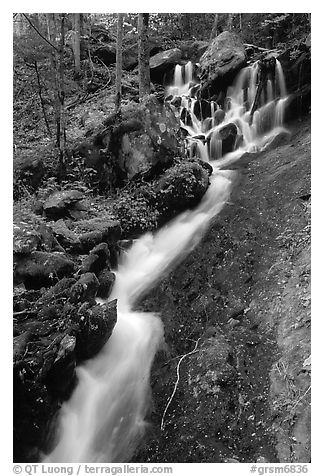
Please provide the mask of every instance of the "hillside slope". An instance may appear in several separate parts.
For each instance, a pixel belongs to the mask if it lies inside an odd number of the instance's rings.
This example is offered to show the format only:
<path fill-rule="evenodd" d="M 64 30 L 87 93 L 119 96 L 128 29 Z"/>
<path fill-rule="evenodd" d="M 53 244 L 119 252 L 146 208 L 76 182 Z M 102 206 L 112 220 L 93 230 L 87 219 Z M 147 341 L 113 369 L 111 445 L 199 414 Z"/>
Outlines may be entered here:
<path fill-rule="evenodd" d="M 151 417 L 152 423 L 145 442 L 136 457 L 136 461 L 165 462 L 223 462 L 236 460 L 240 462 L 309 462 L 310 456 L 310 121 L 306 119 L 290 126 L 291 137 L 278 139 L 271 149 L 242 160 L 230 202 L 215 220 L 197 248 L 142 301 L 140 308 L 159 312 L 164 323 L 167 348 L 157 356 L 152 375 L 152 382 L 154 406 Z M 180 356 L 193 350 L 197 343 L 197 351 L 183 359 L 178 367 L 179 377 L 177 384 L 177 367 Z M 167 402 L 176 384 L 176 391 L 163 417 Z M 162 432 L 160 426 L 163 418 L 164 423 Z"/>

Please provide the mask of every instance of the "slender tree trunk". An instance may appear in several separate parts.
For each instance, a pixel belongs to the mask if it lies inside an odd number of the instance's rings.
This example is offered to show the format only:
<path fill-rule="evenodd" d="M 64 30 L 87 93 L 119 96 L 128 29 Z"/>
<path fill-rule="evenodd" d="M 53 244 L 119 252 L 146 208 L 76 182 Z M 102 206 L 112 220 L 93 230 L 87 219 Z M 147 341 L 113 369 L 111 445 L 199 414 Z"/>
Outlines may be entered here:
<path fill-rule="evenodd" d="M 60 145 L 60 108 L 59 91 L 58 68 L 58 62 L 57 53 L 55 49 L 51 49 L 50 60 L 52 69 L 52 73 L 54 78 L 54 87 L 55 89 L 53 93 L 54 98 L 53 103 L 55 117 L 56 127 L 56 145 L 59 149 Z M 51 13 L 46 13 L 47 29 L 47 33 L 50 43 L 56 47 L 57 32 L 55 14 Z"/>
<path fill-rule="evenodd" d="M 59 119 L 59 159 L 58 176 L 60 180 L 65 174 L 65 167 L 66 145 L 66 134 L 65 111 L 65 96 L 64 73 L 64 55 L 65 33 L 65 18 L 66 14 L 62 13 L 59 15 L 60 21 L 60 30 L 59 53 L 59 58 L 58 63 L 59 67 L 58 72 L 58 80 L 59 110 L 60 114 Z"/>
<path fill-rule="evenodd" d="M 147 13 L 138 13 L 138 33 L 139 37 L 138 46 L 138 52 L 139 74 L 139 97 L 142 98 L 146 95 L 150 93 L 150 79 L 149 58 L 148 32 L 149 14 Z"/>
<path fill-rule="evenodd" d="M 81 72 L 80 53 L 80 47 L 81 25 L 81 14 L 79 13 L 74 13 L 73 16 L 73 49 L 74 55 L 75 71 L 75 75 L 76 77 L 80 77 Z"/>
<path fill-rule="evenodd" d="M 56 143 L 59 150 L 59 175 L 64 174 L 64 166 L 66 147 L 66 137 L 65 114 L 65 97 L 64 74 L 64 54 L 65 32 L 65 14 L 62 12 L 59 16 L 60 31 L 58 33 L 55 14 L 47 14 L 48 37 L 53 45 L 58 45 L 58 48 L 52 50 L 51 60 L 55 82 L 55 86 L 56 92 L 54 101 L 54 105 L 56 124 Z M 58 37 L 60 41 L 56 41 Z"/>
<path fill-rule="evenodd" d="M 229 13 L 228 15 L 227 26 L 227 30 L 230 31 L 232 30 L 233 22 L 233 18 L 234 14 L 233 13 Z"/>
<path fill-rule="evenodd" d="M 38 88 L 38 92 L 42 109 L 44 119 L 48 134 L 51 138 L 51 131 L 49 125 L 45 107 L 44 99 L 42 93 L 42 89 L 39 72 L 37 62 L 36 60 L 34 63 L 34 65 L 37 78 Z"/>
<path fill-rule="evenodd" d="M 121 90 L 122 68 L 122 50 L 123 28 L 123 14 L 119 12 L 118 16 L 117 31 L 116 56 L 116 88 L 115 107 L 117 115 L 120 116 L 121 114 Z"/>
<path fill-rule="evenodd" d="M 212 29 L 210 37 L 210 41 L 211 41 L 217 36 L 218 20 L 218 13 L 215 13 L 215 15 Z"/>

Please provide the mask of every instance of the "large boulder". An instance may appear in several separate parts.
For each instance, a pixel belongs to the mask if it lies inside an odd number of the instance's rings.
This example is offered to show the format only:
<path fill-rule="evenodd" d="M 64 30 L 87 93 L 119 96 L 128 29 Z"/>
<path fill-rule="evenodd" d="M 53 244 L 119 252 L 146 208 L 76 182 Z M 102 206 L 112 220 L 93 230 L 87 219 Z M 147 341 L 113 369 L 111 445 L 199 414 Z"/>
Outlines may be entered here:
<path fill-rule="evenodd" d="M 232 81 L 240 69 L 246 65 L 246 56 L 244 46 L 240 37 L 236 34 L 228 31 L 224 31 L 213 40 L 208 48 L 202 56 L 200 60 L 202 85 L 202 93 L 203 97 L 217 93 L 218 91 L 225 90 Z"/>
<path fill-rule="evenodd" d="M 55 192 L 48 197 L 43 205 L 43 209 L 45 213 L 48 218 L 57 219 L 64 217 L 78 218 L 82 216 L 82 212 L 86 211 L 88 208 L 87 202 L 84 199 L 84 195 L 80 191 L 76 190 L 66 190 Z"/>
<path fill-rule="evenodd" d="M 52 230 L 59 244 L 68 252 L 74 254 L 85 254 L 91 251 L 93 248 L 101 243 L 108 243 L 109 251 L 112 261 L 115 251 L 115 246 L 121 235 L 121 229 L 120 224 L 117 220 L 113 220 L 110 215 L 103 214 L 100 218 L 93 218 L 80 220 L 73 222 L 60 219 L 52 224 Z M 90 261 L 84 265 L 87 266 L 91 266 Z M 98 255 L 97 250 L 93 255 Z"/>
<path fill-rule="evenodd" d="M 163 220 L 173 215 L 178 212 L 194 206 L 199 202 L 209 186 L 209 171 L 196 161 L 182 161 L 177 164 L 166 171 L 157 182 L 155 188 L 157 206 L 161 214 Z"/>
<path fill-rule="evenodd" d="M 38 289 L 53 285 L 57 280 L 71 275 L 75 270 L 75 264 L 63 253 L 57 252 L 53 253 L 38 251 L 34 251 L 29 254 L 20 256 L 15 254 L 14 281 L 16 283 L 24 283 L 26 289 Z"/>
<path fill-rule="evenodd" d="M 237 138 L 238 132 L 237 126 L 233 123 L 229 123 L 225 125 L 218 131 L 217 135 L 218 139 L 222 140 L 222 155 L 224 155 L 228 153 L 233 151 L 235 147 L 235 143 Z"/>
<path fill-rule="evenodd" d="M 76 337 L 76 355 L 79 360 L 84 360 L 90 358 L 98 352 L 108 340 L 111 335 L 117 320 L 117 300 L 115 300 L 110 302 L 89 307 L 86 304 L 80 309 L 78 319 L 79 330 Z"/>
<path fill-rule="evenodd" d="M 137 42 L 133 42 L 129 39 L 123 47 L 122 63 L 123 69 L 129 71 L 134 69 L 138 64 L 138 46 Z M 98 59 L 107 66 L 113 65 L 116 61 L 116 46 L 115 42 L 112 43 L 104 44 L 95 49 L 92 54 L 93 57 Z M 149 47 L 150 56 L 154 55 L 161 49 L 157 46 L 157 42 L 153 39 L 149 39 L 148 49 Z"/>
<path fill-rule="evenodd" d="M 106 132 L 111 136 L 109 146 L 117 161 L 120 168 L 126 175 L 127 179 L 133 178 L 136 174 L 144 172 L 159 163 L 163 164 L 168 163 L 177 155 L 181 146 L 179 131 L 179 124 L 174 113 L 169 105 L 160 104 L 154 96 L 150 95 L 143 100 L 140 104 L 131 104 L 122 111 L 122 122 L 117 126 L 110 126 L 110 131 Z"/>
<path fill-rule="evenodd" d="M 158 53 L 150 58 L 150 74 L 152 80 L 163 84 L 164 82 L 165 75 L 169 73 L 173 69 L 175 65 L 179 63 L 181 59 L 181 50 L 177 48 L 174 48 Z"/>

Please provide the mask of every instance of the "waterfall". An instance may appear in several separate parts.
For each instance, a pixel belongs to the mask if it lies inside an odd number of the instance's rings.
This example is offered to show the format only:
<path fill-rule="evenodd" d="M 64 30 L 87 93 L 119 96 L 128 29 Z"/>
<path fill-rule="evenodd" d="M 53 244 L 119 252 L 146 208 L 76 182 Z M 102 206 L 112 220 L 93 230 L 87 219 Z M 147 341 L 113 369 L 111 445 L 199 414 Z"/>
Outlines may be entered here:
<path fill-rule="evenodd" d="M 209 161 L 213 169 L 208 190 L 199 205 L 194 209 L 181 214 L 155 233 L 147 233 L 134 242 L 131 248 L 123 254 L 117 268 L 115 284 L 110 299 L 118 299 L 118 320 L 110 338 L 98 355 L 77 369 L 78 384 L 70 400 L 63 404 L 59 415 L 56 445 L 44 461 L 53 463 L 84 462 L 92 463 L 107 462 L 126 462 L 130 460 L 147 425 L 145 421 L 150 405 L 150 371 L 155 354 L 163 342 L 163 326 L 159 316 L 150 312 L 137 312 L 134 308 L 138 299 L 170 270 L 171 266 L 190 252 L 198 243 L 212 219 L 219 213 L 229 198 L 235 172 L 221 169 L 238 160 L 247 151 L 253 152 L 265 148 L 279 132 L 285 130 L 282 125 L 286 98 L 281 68 L 277 67 L 281 98 L 277 101 L 274 97 L 272 84 L 267 83 L 267 92 L 264 105 L 255 112 L 251 121 L 250 111 L 256 90 L 257 66 L 253 65 L 242 70 L 236 82 L 228 91 L 228 107 L 217 125 L 213 118 L 221 108 L 216 104 L 211 104 L 211 116 L 209 122 L 198 119 L 194 112 L 198 100 L 187 97 L 192 76 L 192 62 L 185 67 L 185 84 L 183 80 L 181 66 L 175 68 L 174 83 L 167 91 L 183 95 L 181 106 L 191 118 L 190 125 L 181 121 L 182 128 L 187 131 L 188 156 L 199 155 L 202 160 Z M 238 131 L 233 150 L 222 157 L 224 127 L 234 123 Z"/>
<path fill-rule="evenodd" d="M 183 81 L 182 74 L 182 68 L 180 65 L 176 65 L 175 69 L 174 78 L 174 87 L 180 88 L 184 83 Z"/>
<path fill-rule="evenodd" d="M 281 63 L 276 59 L 276 80 L 279 86 L 280 93 L 280 97 L 283 98 L 284 98 L 287 96 L 287 92 L 286 88 L 285 79 Z"/>
<path fill-rule="evenodd" d="M 188 84 L 192 81 L 193 77 L 193 64 L 190 60 L 185 66 L 185 84 Z"/>

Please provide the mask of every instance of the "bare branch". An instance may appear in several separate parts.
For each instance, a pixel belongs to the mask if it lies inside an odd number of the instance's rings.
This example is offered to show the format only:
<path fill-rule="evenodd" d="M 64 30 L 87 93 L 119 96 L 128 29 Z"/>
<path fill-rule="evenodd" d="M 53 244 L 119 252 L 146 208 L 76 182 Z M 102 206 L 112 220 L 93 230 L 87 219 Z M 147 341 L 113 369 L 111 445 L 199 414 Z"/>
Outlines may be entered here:
<path fill-rule="evenodd" d="M 197 349 L 200 338 L 196 341 L 196 343 L 194 349 L 188 353 L 183 355 L 179 360 L 178 364 L 177 365 L 177 379 L 172 393 L 168 401 L 164 411 L 163 414 L 160 427 L 163 432 L 164 429 L 164 422 L 165 416 L 170 405 L 176 392 L 178 385 L 180 377 L 180 365 L 184 358 L 192 354 L 197 352 Z"/>
<path fill-rule="evenodd" d="M 50 46 L 57 51 L 59 51 L 58 50 L 55 45 L 54 45 L 44 36 L 42 34 L 33 24 L 29 18 L 28 18 L 26 14 L 22 14 L 26 19 L 31 26 L 45 42 Z"/>

